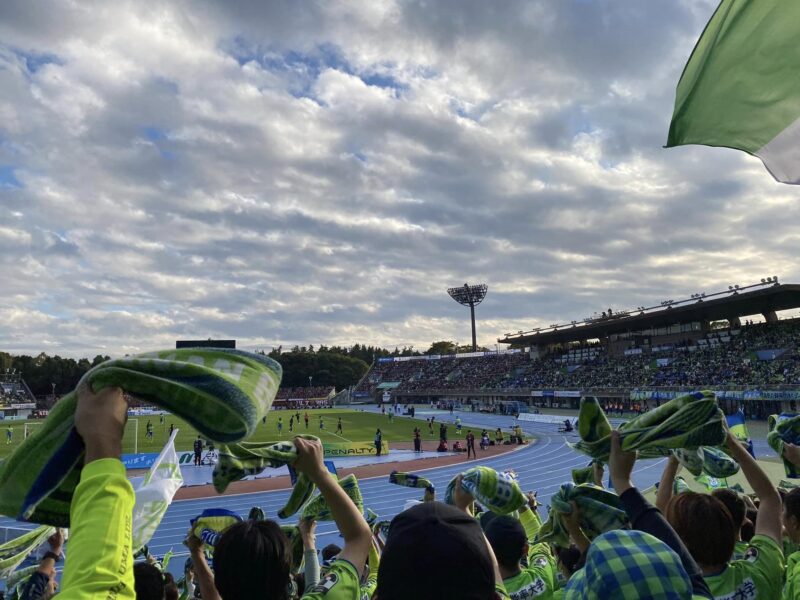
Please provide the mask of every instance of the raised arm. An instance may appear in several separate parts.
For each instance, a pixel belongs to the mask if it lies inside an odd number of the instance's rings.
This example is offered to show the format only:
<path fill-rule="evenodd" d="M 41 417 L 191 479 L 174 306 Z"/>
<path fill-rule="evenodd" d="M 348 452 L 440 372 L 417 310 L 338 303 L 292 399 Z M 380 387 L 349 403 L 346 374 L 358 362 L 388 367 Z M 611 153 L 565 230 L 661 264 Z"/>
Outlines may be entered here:
<path fill-rule="evenodd" d="M 363 571 L 372 542 L 370 528 L 356 506 L 324 467 L 322 446 L 320 442 L 295 437 L 294 443 L 298 451 L 298 457 L 294 465 L 297 470 L 305 473 L 318 488 L 330 507 L 335 522 L 344 539 L 344 547 L 338 557 L 351 563 L 359 573 Z"/>
<path fill-rule="evenodd" d="M 310 589 L 318 583 L 320 578 L 320 570 L 319 561 L 316 548 L 316 538 L 315 534 L 316 528 L 316 521 L 312 519 L 300 519 L 298 526 L 303 544 L 304 554 L 304 565 L 305 585 L 306 589 Z"/>
<path fill-rule="evenodd" d="M 670 454 L 659 484 L 656 499 L 656 507 L 664 514 L 673 495 L 673 490 L 675 478 L 680 464 L 674 454 Z"/>
<path fill-rule="evenodd" d="M 120 459 L 123 431 L 127 415 L 127 406 L 120 388 L 107 388 L 95 394 L 85 382 L 79 385 L 77 407 L 75 415 L 75 427 L 85 444 L 84 467 L 70 507 L 70 551 L 65 566 L 60 597 L 64 600 L 104 600 L 111 597 L 121 600 L 135 600 L 133 571 L 132 540 L 132 513 L 134 502 L 134 493 Z"/>
<path fill-rule="evenodd" d="M 782 524 L 781 520 L 782 508 L 782 502 L 777 490 L 761 467 L 732 433 L 728 430 L 726 442 L 727 447 L 731 455 L 739 464 L 743 474 L 760 501 L 757 519 L 755 525 L 755 534 L 767 536 L 775 541 L 780 547 L 782 543 Z"/>
<path fill-rule="evenodd" d="M 636 452 L 622 452 L 618 431 L 613 431 L 612 435 L 610 456 L 608 465 L 612 483 L 630 519 L 633 528 L 650 534 L 659 539 L 672 549 L 679 557 L 692 583 L 694 594 L 712 598 L 711 593 L 705 581 L 701 570 L 680 538 L 657 508 L 649 504 L 632 482 L 631 477 L 636 458 Z"/>

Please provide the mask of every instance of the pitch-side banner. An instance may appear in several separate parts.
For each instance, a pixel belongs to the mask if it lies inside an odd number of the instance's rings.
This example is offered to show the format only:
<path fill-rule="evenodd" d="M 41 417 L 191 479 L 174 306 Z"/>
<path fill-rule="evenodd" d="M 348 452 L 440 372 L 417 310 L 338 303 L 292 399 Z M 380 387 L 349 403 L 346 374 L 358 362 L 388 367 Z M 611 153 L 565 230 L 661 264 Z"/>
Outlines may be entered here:
<path fill-rule="evenodd" d="M 352 456 L 360 456 L 377 455 L 377 450 L 374 443 L 370 442 L 343 442 L 339 443 L 323 443 L 324 456 L 332 458 Z M 382 442 L 382 454 L 388 454 L 389 450 L 389 446 L 387 442 Z"/>

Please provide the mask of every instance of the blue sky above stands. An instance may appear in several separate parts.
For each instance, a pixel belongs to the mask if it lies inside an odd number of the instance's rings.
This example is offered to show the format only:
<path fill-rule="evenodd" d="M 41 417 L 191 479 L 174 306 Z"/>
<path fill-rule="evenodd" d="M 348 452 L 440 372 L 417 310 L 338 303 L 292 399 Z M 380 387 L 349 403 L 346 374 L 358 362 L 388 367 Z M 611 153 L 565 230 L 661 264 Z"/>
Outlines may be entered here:
<path fill-rule="evenodd" d="M 798 281 L 798 190 L 774 183 L 757 160 L 732 151 L 704 148 L 663 150 L 676 84 L 690 50 L 717 2 L 713 0 L 664 2 L 511 0 L 507 2 L 394 0 L 315 2 L 218 1 L 34 3 L 19 0 L 0 3 L 0 333 L 0 349 L 73 355 L 116 354 L 170 346 L 177 337 L 236 337 L 244 348 L 357 342 L 425 347 L 435 339 L 468 340 L 467 312 L 446 297 L 447 286 L 486 280 L 491 292 L 478 311 L 480 342 L 490 345 L 503 333 L 585 316 L 608 307 L 622 308 L 758 280 L 767 274 Z"/>

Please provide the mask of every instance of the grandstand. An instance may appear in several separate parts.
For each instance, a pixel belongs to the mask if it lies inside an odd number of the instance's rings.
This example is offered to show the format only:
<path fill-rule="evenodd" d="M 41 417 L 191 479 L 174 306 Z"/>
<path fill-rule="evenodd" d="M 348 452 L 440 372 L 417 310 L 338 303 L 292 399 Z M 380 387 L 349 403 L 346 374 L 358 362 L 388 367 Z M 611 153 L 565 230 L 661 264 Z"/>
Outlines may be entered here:
<path fill-rule="evenodd" d="M 402 402 L 468 403 L 492 407 L 513 400 L 540 406 L 576 408 L 580 396 L 593 395 L 626 409 L 646 409 L 689 389 L 714 388 L 724 403 L 745 402 L 752 417 L 762 417 L 771 412 L 794 411 L 800 396 L 800 319 L 778 320 L 778 311 L 800 307 L 800 285 L 781 285 L 771 278 L 759 284 L 710 295 L 697 294 L 687 301 L 665 301 L 661 306 L 614 313 L 610 309 L 597 318 L 506 336 L 499 341 L 518 347 L 508 350 L 441 356 L 428 356 L 379 359 L 356 389 L 353 396 L 378 400 L 388 391 L 392 399 Z M 744 317 L 763 314 L 764 323 L 753 323 Z"/>
<path fill-rule="evenodd" d="M 280 388 L 272 405 L 277 408 L 286 408 L 290 409 L 301 408 L 313 408 L 327 406 L 336 394 L 335 386 L 308 386 L 304 387 L 298 387 Z"/>
<path fill-rule="evenodd" d="M 27 419 L 36 408 L 35 398 L 19 373 L 8 369 L 5 373 L 0 373 L 0 417 L 3 419 Z"/>

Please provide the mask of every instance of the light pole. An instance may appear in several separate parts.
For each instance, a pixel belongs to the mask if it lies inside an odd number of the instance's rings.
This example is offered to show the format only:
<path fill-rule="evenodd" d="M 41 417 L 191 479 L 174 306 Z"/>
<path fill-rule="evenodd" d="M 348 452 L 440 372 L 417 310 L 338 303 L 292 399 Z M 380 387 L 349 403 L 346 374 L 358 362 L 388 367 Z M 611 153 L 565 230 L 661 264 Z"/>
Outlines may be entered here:
<path fill-rule="evenodd" d="M 475 306 L 481 303 L 485 297 L 488 291 L 488 286 L 484 284 L 470 285 L 466 283 L 461 287 L 449 288 L 448 293 L 455 301 L 462 305 L 470 307 L 472 334 L 472 352 L 477 351 L 475 317 Z"/>

